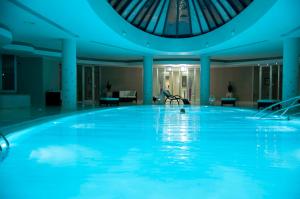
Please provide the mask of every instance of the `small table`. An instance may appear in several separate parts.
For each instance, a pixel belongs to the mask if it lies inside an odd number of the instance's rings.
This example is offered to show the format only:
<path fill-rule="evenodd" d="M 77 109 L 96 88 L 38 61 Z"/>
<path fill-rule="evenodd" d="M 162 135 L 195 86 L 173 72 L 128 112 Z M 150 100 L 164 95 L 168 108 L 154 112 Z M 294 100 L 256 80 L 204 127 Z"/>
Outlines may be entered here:
<path fill-rule="evenodd" d="M 279 102 L 279 100 L 271 100 L 267 99 L 263 99 L 261 100 L 257 100 L 257 107 L 258 109 L 262 108 L 266 108 L 267 107 L 275 104 Z M 277 109 L 275 108 L 280 109 L 281 107 L 281 105 L 279 104 L 277 105 L 273 107 L 272 106 L 272 110 Z"/>
<path fill-rule="evenodd" d="M 59 92 L 52 92 L 48 91 L 47 93 L 46 91 L 46 98 L 45 96 L 46 103 L 45 101 L 46 106 L 61 106 L 62 101 L 61 100 L 61 93 Z"/>
<path fill-rule="evenodd" d="M 104 98 L 100 98 L 99 103 L 100 105 L 104 105 L 103 104 L 107 106 L 117 105 L 118 107 L 119 103 L 119 98 L 107 97 L 102 97 Z"/>
<path fill-rule="evenodd" d="M 232 105 L 235 106 L 236 104 L 236 100 L 238 99 L 234 98 L 221 98 L 221 106 L 225 105 L 226 104 Z"/>

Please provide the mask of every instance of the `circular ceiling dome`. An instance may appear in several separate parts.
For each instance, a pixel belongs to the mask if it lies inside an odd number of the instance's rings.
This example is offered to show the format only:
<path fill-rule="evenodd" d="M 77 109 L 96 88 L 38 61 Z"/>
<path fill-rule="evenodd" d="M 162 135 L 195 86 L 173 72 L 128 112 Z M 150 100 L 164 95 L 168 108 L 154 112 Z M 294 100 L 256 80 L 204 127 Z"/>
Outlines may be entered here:
<path fill-rule="evenodd" d="M 129 23 L 142 30 L 151 34 L 163 37 L 174 38 L 184 38 L 191 37 L 207 33 L 223 25 L 228 22 L 244 10 L 253 0 L 108 0 L 109 4 Z"/>

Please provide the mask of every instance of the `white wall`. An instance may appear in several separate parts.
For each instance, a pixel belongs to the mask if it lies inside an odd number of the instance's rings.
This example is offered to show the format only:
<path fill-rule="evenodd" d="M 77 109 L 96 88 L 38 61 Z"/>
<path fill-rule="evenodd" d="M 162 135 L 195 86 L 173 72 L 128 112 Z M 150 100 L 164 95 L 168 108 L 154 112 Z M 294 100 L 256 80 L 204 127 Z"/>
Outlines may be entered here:
<path fill-rule="evenodd" d="M 108 80 L 112 86 L 112 91 L 127 90 L 136 90 L 137 92 L 137 96 L 139 101 L 141 101 L 143 97 L 143 85 L 142 68 L 112 67 L 102 67 L 101 70 L 101 91 L 105 90 L 106 84 Z"/>
<path fill-rule="evenodd" d="M 252 105 L 253 95 L 253 88 L 252 81 L 253 77 L 252 72 L 253 67 L 225 67 L 223 68 L 212 68 L 211 71 L 211 95 L 213 95 L 218 101 L 221 98 L 226 96 L 228 83 L 229 81 L 232 83 L 234 90 L 233 94 L 235 95 L 233 96 L 238 98 L 238 104 L 241 105 Z"/>

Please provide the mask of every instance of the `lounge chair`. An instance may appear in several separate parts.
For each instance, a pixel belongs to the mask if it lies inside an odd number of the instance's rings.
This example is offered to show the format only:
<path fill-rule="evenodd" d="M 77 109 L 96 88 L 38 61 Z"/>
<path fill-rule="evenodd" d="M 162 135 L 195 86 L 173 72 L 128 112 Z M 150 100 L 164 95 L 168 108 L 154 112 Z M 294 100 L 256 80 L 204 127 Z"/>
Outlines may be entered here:
<path fill-rule="evenodd" d="M 166 98 L 165 101 L 166 104 L 168 99 L 170 104 L 174 101 L 176 101 L 179 106 L 180 102 L 181 100 L 183 103 L 183 104 L 187 105 L 191 103 L 187 100 L 189 99 L 185 99 L 178 95 L 172 95 L 169 90 L 163 90 L 163 93 Z"/>

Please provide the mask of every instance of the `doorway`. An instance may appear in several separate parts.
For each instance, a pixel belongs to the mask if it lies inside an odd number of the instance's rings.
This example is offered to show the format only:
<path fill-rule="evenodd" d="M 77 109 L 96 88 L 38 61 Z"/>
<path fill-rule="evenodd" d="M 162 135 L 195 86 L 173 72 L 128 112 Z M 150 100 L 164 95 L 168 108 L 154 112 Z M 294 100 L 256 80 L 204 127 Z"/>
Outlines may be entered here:
<path fill-rule="evenodd" d="M 282 73 L 282 69 L 280 65 L 269 65 L 265 66 L 259 66 L 259 99 L 275 99 L 280 100 L 282 95 L 281 91 Z"/>
<path fill-rule="evenodd" d="M 153 81 L 154 79 L 154 86 L 153 84 L 154 91 L 153 95 L 155 96 L 160 94 L 161 90 L 168 90 L 174 95 L 179 95 L 183 98 L 189 99 L 188 100 L 193 103 L 196 103 L 196 93 L 195 95 L 196 89 L 196 68 L 194 67 L 189 67 L 178 65 L 173 65 L 175 66 L 160 67 L 156 68 L 155 67 Z"/>
<path fill-rule="evenodd" d="M 100 94 L 100 73 L 101 71 L 99 66 L 77 66 L 77 83 L 78 81 L 77 95 L 78 101 L 82 103 L 84 105 L 95 105 L 98 101 Z"/>

